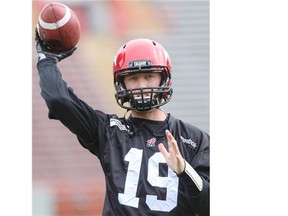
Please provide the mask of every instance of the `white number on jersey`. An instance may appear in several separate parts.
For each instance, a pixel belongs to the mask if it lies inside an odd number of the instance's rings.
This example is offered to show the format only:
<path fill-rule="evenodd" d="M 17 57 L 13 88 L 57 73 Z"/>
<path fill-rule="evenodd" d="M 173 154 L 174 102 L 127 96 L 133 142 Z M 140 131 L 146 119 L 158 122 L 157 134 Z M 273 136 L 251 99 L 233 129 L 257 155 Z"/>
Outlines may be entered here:
<path fill-rule="evenodd" d="M 165 159 L 161 153 L 157 152 L 149 158 L 148 163 L 148 174 L 147 179 L 149 183 L 153 186 L 157 187 L 166 188 L 167 190 L 166 200 L 158 200 L 156 195 L 146 195 L 146 203 L 151 210 L 169 212 L 177 206 L 178 188 L 179 180 L 176 174 L 168 167 L 168 173 L 167 177 L 163 177 L 159 176 L 159 163 L 166 163 Z M 143 154 L 143 150 L 131 148 L 126 155 L 124 159 L 129 162 L 126 180 L 125 184 L 124 193 L 118 193 L 118 199 L 121 204 L 133 207 L 138 208 L 139 204 L 139 199 L 136 195 L 139 179 Z"/>

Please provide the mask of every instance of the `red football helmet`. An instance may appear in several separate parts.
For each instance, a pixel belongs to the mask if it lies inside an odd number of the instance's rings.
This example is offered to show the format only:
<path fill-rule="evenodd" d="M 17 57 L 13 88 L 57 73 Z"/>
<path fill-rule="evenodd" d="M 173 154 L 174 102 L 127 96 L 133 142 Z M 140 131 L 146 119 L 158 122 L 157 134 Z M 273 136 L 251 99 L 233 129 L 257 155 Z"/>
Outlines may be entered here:
<path fill-rule="evenodd" d="M 171 70 L 172 66 L 169 55 L 162 45 L 150 39 L 141 39 L 132 40 L 123 45 L 119 50 L 116 55 L 113 63 L 114 85 L 116 91 L 115 96 L 118 105 L 126 109 L 130 110 L 147 111 L 165 104 L 170 101 L 173 91 L 171 77 Z M 123 79 L 124 76 L 133 73 L 140 73 L 143 72 L 160 72 L 162 77 L 160 86 L 146 88 L 132 89 L 126 89 Z M 141 97 L 133 97 L 137 94 L 138 96 L 141 91 Z M 149 93 L 149 97 L 145 97 L 144 94 Z"/>

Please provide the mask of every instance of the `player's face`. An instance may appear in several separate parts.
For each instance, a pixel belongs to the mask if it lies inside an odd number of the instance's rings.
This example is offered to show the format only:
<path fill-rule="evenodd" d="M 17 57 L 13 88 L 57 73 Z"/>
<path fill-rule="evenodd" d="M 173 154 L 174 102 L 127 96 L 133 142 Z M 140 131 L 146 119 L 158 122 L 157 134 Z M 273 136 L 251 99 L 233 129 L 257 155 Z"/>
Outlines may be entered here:
<path fill-rule="evenodd" d="M 139 73 L 133 73 L 126 75 L 122 78 L 129 96 L 129 103 L 130 101 L 132 107 L 135 107 L 138 111 L 145 112 L 151 110 L 151 107 L 158 103 L 159 93 L 160 85 L 162 78 L 161 73 L 159 72 L 143 72 Z"/>
<path fill-rule="evenodd" d="M 149 73 L 138 73 L 127 75 L 124 78 L 124 83 L 126 87 L 126 89 L 136 89 L 154 87 L 159 87 L 161 80 L 161 74 L 156 72 L 151 72 Z"/>

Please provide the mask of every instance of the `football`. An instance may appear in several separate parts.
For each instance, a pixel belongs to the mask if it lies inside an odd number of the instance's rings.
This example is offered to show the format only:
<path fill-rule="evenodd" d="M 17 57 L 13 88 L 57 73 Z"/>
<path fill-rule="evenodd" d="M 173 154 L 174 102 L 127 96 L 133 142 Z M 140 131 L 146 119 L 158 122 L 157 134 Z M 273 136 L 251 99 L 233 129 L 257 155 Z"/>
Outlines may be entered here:
<path fill-rule="evenodd" d="M 61 3 L 56 2 L 52 2 L 45 5 L 40 12 L 37 25 L 37 29 L 39 36 L 44 43 L 47 47 L 49 49 L 53 52 L 60 52 L 67 51 L 74 47 L 78 44 L 80 37 L 80 24 L 77 15 L 67 6 Z"/>

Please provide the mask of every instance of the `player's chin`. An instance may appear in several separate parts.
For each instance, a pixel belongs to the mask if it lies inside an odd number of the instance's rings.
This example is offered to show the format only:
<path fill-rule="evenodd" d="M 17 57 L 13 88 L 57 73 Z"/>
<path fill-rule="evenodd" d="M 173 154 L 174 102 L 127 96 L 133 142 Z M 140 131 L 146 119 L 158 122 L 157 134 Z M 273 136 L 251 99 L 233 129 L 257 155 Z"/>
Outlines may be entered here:
<path fill-rule="evenodd" d="M 144 114 L 153 112 L 156 108 L 150 108 L 152 109 L 144 110 L 137 110 L 139 109 L 132 110 L 138 113 Z"/>

